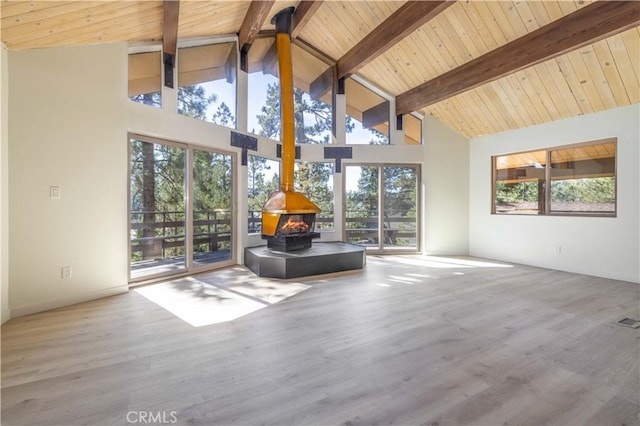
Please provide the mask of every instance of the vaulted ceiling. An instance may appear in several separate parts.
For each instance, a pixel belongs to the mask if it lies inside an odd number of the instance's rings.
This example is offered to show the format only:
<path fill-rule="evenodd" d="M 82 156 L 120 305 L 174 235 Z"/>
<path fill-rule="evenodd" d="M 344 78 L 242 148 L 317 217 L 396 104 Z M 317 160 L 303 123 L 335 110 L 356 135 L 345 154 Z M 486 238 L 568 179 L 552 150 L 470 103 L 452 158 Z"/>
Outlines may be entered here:
<path fill-rule="evenodd" d="M 240 47 L 245 44 L 254 63 L 269 53 L 269 40 L 257 41 L 273 32 L 270 17 L 285 7 L 295 6 L 293 40 L 308 50 L 316 51 L 334 67 L 338 78 L 356 72 L 396 98 L 397 113 L 416 110 L 432 116 L 467 137 L 474 137 L 609 109 L 640 102 L 640 2 L 591 2 L 587 0 L 414 2 L 394 1 L 228 1 L 180 0 L 177 27 L 177 40 L 238 34 Z M 16 50 L 122 41 L 137 42 L 171 39 L 171 30 L 162 23 L 171 19 L 171 9 L 162 1 L 24 1 L 2 0 L 1 5 L 1 40 L 8 49 Z"/>

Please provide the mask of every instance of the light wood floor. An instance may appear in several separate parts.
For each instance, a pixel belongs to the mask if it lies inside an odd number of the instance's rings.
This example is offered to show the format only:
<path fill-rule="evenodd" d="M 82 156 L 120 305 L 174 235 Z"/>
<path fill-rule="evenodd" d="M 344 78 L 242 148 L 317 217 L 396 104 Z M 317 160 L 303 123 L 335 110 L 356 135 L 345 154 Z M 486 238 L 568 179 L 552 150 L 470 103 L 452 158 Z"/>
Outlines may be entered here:
<path fill-rule="evenodd" d="M 140 420 L 140 412 L 165 415 L 159 420 L 182 425 L 272 424 L 293 425 L 312 424 L 537 425 L 640 425 L 640 331 L 612 323 L 625 317 L 640 318 L 640 285 L 519 265 L 508 267 L 476 259 L 429 259 L 421 256 L 369 257 L 365 271 L 291 281 L 309 283 L 313 287 L 286 300 L 231 322 L 194 328 L 135 292 L 12 320 L 2 326 L 2 425 L 121 425 Z M 236 266 L 238 275 L 248 273 Z"/>

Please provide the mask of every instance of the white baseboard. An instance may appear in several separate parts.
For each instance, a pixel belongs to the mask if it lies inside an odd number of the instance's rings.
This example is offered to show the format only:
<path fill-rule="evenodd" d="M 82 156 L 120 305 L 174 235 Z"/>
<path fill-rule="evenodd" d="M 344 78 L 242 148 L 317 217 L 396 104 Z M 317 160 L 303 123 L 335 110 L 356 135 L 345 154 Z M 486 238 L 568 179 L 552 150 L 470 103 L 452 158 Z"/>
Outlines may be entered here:
<path fill-rule="evenodd" d="M 7 321 L 12 318 L 12 313 L 10 309 L 5 309 L 7 310 L 2 310 L 1 315 L 1 322 L 0 324 L 4 324 Z"/>
<path fill-rule="evenodd" d="M 101 298 L 111 296 L 128 292 L 129 289 L 128 284 L 77 295 L 65 297 L 41 303 L 30 305 L 26 305 L 18 307 L 12 307 L 10 311 L 10 318 L 12 318 L 41 312 L 49 310 L 63 307 Z"/>

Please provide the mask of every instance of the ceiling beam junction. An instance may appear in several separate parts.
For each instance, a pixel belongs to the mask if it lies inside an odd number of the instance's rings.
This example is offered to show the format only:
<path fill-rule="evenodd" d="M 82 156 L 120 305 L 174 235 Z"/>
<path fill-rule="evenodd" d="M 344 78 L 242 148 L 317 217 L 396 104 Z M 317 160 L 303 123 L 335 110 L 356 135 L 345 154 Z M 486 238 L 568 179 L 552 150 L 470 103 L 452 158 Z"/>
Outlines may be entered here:
<path fill-rule="evenodd" d="M 241 69 L 246 72 L 248 72 L 248 60 L 247 56 L 251 45 L 259 33 L 261 28 L 268 17 L 268 15 L 275 1 L 271 0 L 262 1 L 260 0 L 253 0 L 249 6 L 238 34 L 238 45 L 240 50 L 241 60 Z"/>
<path fill-rule="evenodd" d="M 396 114 L 400 115 L 421 109 L 521 70 L 535 65 L 596 42 L 638 25 L 640 21 L 640 2 L 632 1 L 597 1 L 466 63 L 397 96 L 396 101 Z"/>
<path fill-rule="evenodd" d="M 375 126 L 389 121 L 390 107 L 390 101 L 384 101 L 379 104 L 366 110 L 362 114 L 362 126 L 365 128 L 372 128 Z"/>

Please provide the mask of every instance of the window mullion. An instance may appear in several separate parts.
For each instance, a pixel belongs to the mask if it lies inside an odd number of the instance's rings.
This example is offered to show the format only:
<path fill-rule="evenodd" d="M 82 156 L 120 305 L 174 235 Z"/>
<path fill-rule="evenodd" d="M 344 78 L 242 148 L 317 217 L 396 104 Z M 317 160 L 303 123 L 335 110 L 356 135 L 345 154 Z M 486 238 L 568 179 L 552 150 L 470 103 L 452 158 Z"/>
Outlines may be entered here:
<path fill-rule="evenodd" d="M 551 191 L 551 150 L 547 150 L 546 153 L 545 181 L 545 193 L 544 195 L 545 199 L 544 214 L 547 215 L 550 213 Z"/>

